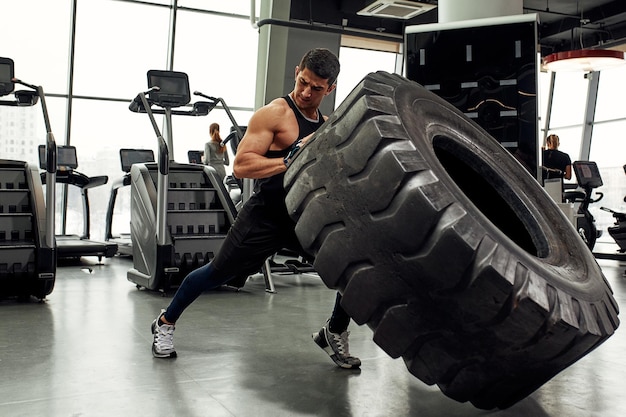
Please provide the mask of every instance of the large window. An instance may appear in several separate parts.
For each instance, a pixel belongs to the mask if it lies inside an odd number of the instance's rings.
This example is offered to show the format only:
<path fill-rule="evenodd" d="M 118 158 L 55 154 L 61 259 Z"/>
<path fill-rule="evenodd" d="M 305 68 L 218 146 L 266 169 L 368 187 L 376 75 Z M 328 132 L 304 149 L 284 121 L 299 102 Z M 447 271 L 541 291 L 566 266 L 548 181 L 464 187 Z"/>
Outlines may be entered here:
<path fill-rule="evenodd" d="M 0 35 L 2 42 L 0 56 L 13 59 L 15 67 L 15 77 L 27 83 L 42 87 L 47 95 L 59 95 L 67 92 L 70 30 L 71 0 L 19 0 L 3 5 Z M 39 102 L 34 108 L 0 106 L 0 158 L 24 160 L 38 165 L 37 145 L 45 142 L 46 131 L 42 115 L 41 105 Z M 49 109 L 51 126 L 55 137 L 62 139 L 65 135 L 66 101 L 48 97 L 47 102 Z M 16 90 L 26 89 L 20 85 L 16 85 Z M 0 98 L 11 101 L 12 96 Z"/>
<path fill-rule="evenodd" d="M 168 29 L 170 10 L 166 7 L 107 0 L 79 0 L 77 6 L 74 75 L 74 95 L 82 96 L 129 99 L 135 96 L 137 92 L 147 87 L 146 71 L 150 69 L 166 69 L 167 61 Z M 98 114 L 104 119 L 105 114 Z"/>
<path fill-rule="evenodd" d="M 339 55 L 341 66 L 340 73 L 337 82 L 335 108 L 339 105 L 365 76 L 370 73 L 380 70 L 392 73 L 396 71 L 397 54 L 392 52 L 370 50 L 345 46 L 340 49 Z"/>
<path fill-rule="evenodd" d="M 573 161 L 579 158 L 582 137 L 584 116 L 587 96 L 588 82 L 583 73 L 579 72 L 566 72 L 557 74 L 555 81 L 550 123 L 548 134 L 557 134 L 560 139 L 560 150 L 568 154 Z"/>
<path fill-rule="evenodd" d="M 246 16 L 250 14 L 250 0 L 230 0 L 226 1 L 222 0 L 178 0 L 178 7 L 187 7 L 202 10 L 208 10 L 216 12 L 220 12 L 230 14 L 237 14 Z M 258 17 L 258 11 L 261 1 L 259 0 L 256 3 L 256 13 Z"/>
<path fill-rule="evenodd" d="M 31 84 L 43 86 L 46 93 L 65 93 L 67 86 L 68 62 L 68 47 L 70 35 L 71 0 L 20 0 L 18 1 L 3 2 L 2 13 L 2 22 L 0 26 L 0 37 L 2 44 L 0 55 L 11 58 L 15 61 L 15 76 Z"/>
<path fill-rule="evenodd" d="M 252 113 L 256 78 L 258 32 L 252 28 L 249 20 L 239 18 L 181 10 L 178 15 L 174 61 L 174 69 L 188 74 L 191 91 L 198 91 L 210 97 L 220 98 L 232 112 L 233 117 L 238 125 L 245 126 Z M 188 150 L 203 150 L 205 142 L 209 141 L 209 127 L 211 123 L 219 123 L 222 139 L 227 138 L 233 124 L 221 103 L 205 117 L 177 117 L 174 121 L 175 156 L 177 161 L 186 162 Z M 209 7 L 213 3 L 221 2 L 204 2 L 204 7 Z M 232 165 L 226 167 L 227 173 L 232 172 Z M 229 159 L 233 161 L 232 151 Z M 197 97 L 200 101 L 205 98 Z"/>
<path fill-rule="evenodd" d="M 612 226 L 614 219 L 611 214 L 600 209 L 601 205 L 617 211 L 626 211 L 626 204 L 623 199 L 626 194 L 626 175 L 623 167 L 626 163 L 625 143 L 624 138 L 626 130 L 626 106 L 622 105 L 626 93 L 626 85 L 623 80 L 626 79 L 626 67 L 622 67 L 602 71 L 600 75 L 594 126 L 589 159 L 596 162 L 600 168 L 604 185 L 598 190 L 604 194 L 602 201 L 590 207 L 595 218 L 598 229 L 603 231 L 603 235 L 600 240 L 611 242 L 611 238 L 607 231 L 607 227 Z"/>
<path fill-rule="evenodd" d="M 122 176 L 119 159 L 119 148 L 126 147 L 153 149 L 156 153 L 156 138 L 147 116 L 130 112 L 127 105 L 137 93 L 147 88 L 146 72 L 151 69 L 166 69 L 171 63 L 172 69 L 189 74 L 191 90 L 222 98 L 231 110 L 238 124 L 246 126 L 253 110 L 256 76 L 258 33 L 250 24 L 250 0 L 177 0 L 179 9 L 175 15 L 171 11 L 173 0 L 12 0 L 5 5 L 0 33 L 2 44 L 0 55 L 15 60 L 15 77 L 44 88 L 53 132 L 59 144 L 71 143 L 77 148 L 80 171 L 88 175 L 109 175 L 109 184 L 90 190 L 92 237 L 98 239 L 104 236 L 104 219 L 110 191 L 110 184 Z M 596 115 L 589 159 L 596 161 L 600 167 L 604 182 L 604 201 L 591 207 L 602 231 L 612 223 L 612 217 L 595 206 L 602 205 L 625 211 L 626 177 L 623 170 L 625 142 L 620 139 L 626 129 L 626 108 L 621 101 L 626 94 L 626 67 L 602 72 L 598 91 Z M 588 157 L 580 154 L 588 81 L 582 73 L 559 73 L 556 79 L 549 133 L 557 133 L 561 138 L 561 148 L 574 160 Z M 37 146 L 45 142 L 46 133 L 40 105 L 33 107 L 0 107 L 0 158 L 25 160 L 38 166 Z M 336 93 L 336 105 L 340 104 L 364 76 L 373 71 L 402 72 L 398 69 L 399 45 L 365 45 L 343 36 L 339 56 L 342 66 Z M 173 116 L 175 161 L 187 162 L 187 150 L 202 150 L 207 139 L 210 122 L 219 122 L 223 138 L 229 134 L 232 122 L 223 108 L 219 105 L 206 117 Z M 122 226 L 128 224 L 128 197 L 120 190 L 115 218 Z M 68 217 L 81 212 L 80 197 L 78 193 L 68 193 Z M 540 74 L 541 108 L 546 109 L 548 74 Z M 82 226 L 79 222 L 68 222 L 68 233 L 81 233 Z M 176 17 L 174 40 L 170 33 L 172 16 Z M 76 9 L 75 34 L 73 38 L 72 15 L 74 5 Z M 259 14 L 261 0 L 257 0 L 255 15 Z M 159 126 L 163 127 L 162 117 L 158 116 Z M 202 98 L 193 96 L 192 101 Z"/>
<path fill-rule="evenodd" d="M 548 134 L 554 133 L 560 137 L 560 150 L 567 153 L 572 161 L 581 160 L 595 161 L 598 165 L 604 185 L 595 191 L 592 198 L 597 199 L 602 194 L 602 201 L 590 205 L 589 209 L 595 219 L 597 228 L 602 234 L 597 242 L 614 243 L 606 229 L 613 225 L 614 219 L 608 212 L 601 210 L 602 206 L 624 211 L 624 194 L 626 194 L 626 176 L 622 167 L 626 162 L 623 153 L 624 146 L 619 137 L 626 127 L 626 108 L 620 104 L 620 100 L 626 92 L 626 88 L 621 81 L 626 75 L 626 68 L 617 68 L 592 75 L 599 80 L 597 97 L 589 96 L 588 91 L 591 86 L 591 78 L 582 72 L 560 72 L 556 74 Z M 585 153 L 582 146 L 583 134 L 590 129 L 592 134 L 589 154 Z M 595 106 L 595 115 L 593 123 L 584 125 L 586 106 Z M 542 74 L 544 81 L 541 85 L 545 94 L 549 88 L 548 75 Z M 575 184 L 577 180 L 574 175 L 569 182 Z M 545 106 L 547 97 L 540 102 Z"/>
<path fill-rule="evenodd" d="M 621 103 L 626 92 L 626 86 L 622 81 L 626 75 L 626 67 L 620 67 L 593 74 L 599 81 L 597 95 L 589 97 L 588 92 L 591 78 L 582 72 L 565 72 L 556 74 L 550 124 L 548 133 L 559 134 L 561 145 L 559 149 L 569 154 L 572 161 L 579 160 L 588 160 L 596 162 L 600 170 L 604 185 L 595 191 L 592 198 L 597 199 L 602 193 L 602 200 L 590 205 L 589 209 L 595 219 L 597 230 L 603 232 L 597 242 L 614 243 L 606 229 L 613 225 L 614 219 L 610 213 L 603 211 L 600 207 L 608 207 L 618 211 L 625 211 L 626 177 L 623 166 L 626 162 L 624 155 L 625 144 L 620 139 L 626 129 L 626 108 Z M 581 145 L 585 129 L 592 131 L 591 144 L 589 154 L 584 153 Z M 588 125 L 584 124 L 585 112 L 588 106 L 595 106 L 594 122 Z M 543 83 L 544 91 L 549 87 L 549 83 Z M 575 175 L 570 182 L 576 183 Z"/>
<path fill-rule="evenodd" d="M 178 1 L 173 57 L 167 57 L 171 49 L 171 0 L 134 1 L 130 0 L 19 0 L 3 10 L 3 23 L 0 27 L 0 38 L 4 40 L 1 55 L 15 60 L 16 77 L 29 83 L 43 86 L 46 94 L 52 130 L 59 145 L 70 143 L 77 148 L 79 171 L 89 176 L 108 175 L 109 184 L 89 190 L 91 214 L 91 238 L 104 239 L 105 216 L 112 183 L 122 177 L 119 158 L 119 148 L 140 148 L 156 150 L 156 136 L 146 115 L 128 111 L 129 101 L 147 87 L 147 70 L 166 69 L 173 62 L 173 70 L 188 72 L 192 88 L 225 100 L 239 125 L 246 125 L 251 114 L 254 101 L 258 32 L 249 24 L 250 2 L 246 0 L 222 1 L 195 0 Z M 0 158 L 24 160 L 38 166 L 37 145 L 45 143 L 46 133 L 41 106 L 31 107 L 0 107 Z M 203 149 L 211 122 L 221 123 L 223 136 L 227 136 L 232 123 L 222 107 L 218 106 L 208 117 L 174 117 L 174 156 L 177 161 L 187 162 L 187 150 Z M 67 226 L 64 230 L 57 210 L 57 233 L 82 234 L 82 207 L 80 192 L 69 187 L 67 197 Z M 129 217 L 128 193 L 120 189 L 116 206 L 115 231 L 126 231 Z M 64 187 L 57 186 L 58 209 L 64 200 Z M 72 36 L 72 12 L 75 5 L 75 36 Z M 161 130 L 165 130 L 161 116 L 157 116 Z"/>

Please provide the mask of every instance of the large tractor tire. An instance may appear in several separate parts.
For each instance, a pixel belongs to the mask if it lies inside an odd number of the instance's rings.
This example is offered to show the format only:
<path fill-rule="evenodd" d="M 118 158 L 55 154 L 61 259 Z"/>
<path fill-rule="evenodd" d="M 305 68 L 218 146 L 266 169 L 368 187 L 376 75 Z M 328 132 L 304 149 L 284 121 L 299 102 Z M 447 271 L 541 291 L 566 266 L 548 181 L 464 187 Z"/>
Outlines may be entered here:
<path fill-rule="evenodd" d="M 357 323 L 372 327 L 374 341 L 393 358 L 402 357 L 409 371 L 428 385 L 437 384 L 444 394 L 460 402 L 469 401 L 480 409 L 506 408 L 524 398 L 610 337 L 618 326 L 618 306 L 597 262 L 562 212 L 521 164 L 486 132 L 445 101 L 415 83 L 397 75 L 380 72 L 367 75 L 298 154 L 286 174 L 287 206 L 297 223 L 296 232 L 304 248 L 315 258 L 314 266 L 327 286 L 343 293 L 342 305 Z"/>

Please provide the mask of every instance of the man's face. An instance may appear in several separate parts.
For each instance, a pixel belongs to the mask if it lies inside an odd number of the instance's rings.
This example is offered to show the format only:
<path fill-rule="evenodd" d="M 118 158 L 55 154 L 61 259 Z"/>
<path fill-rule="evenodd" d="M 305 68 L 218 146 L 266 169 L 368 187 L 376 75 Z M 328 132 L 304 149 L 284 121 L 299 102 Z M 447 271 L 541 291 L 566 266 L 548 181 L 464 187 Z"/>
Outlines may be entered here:
<path fill-rule="evenodd" d="M 297 106 L 301 109 L 317 109 L 324 97 L 332 92 L 335 88 L 335 84 L 328 86 L 328 80 L 319 77 L 313 72 L 307 68 L 301 70 L 296 66 L 295 76 L 294 99 Z"/>

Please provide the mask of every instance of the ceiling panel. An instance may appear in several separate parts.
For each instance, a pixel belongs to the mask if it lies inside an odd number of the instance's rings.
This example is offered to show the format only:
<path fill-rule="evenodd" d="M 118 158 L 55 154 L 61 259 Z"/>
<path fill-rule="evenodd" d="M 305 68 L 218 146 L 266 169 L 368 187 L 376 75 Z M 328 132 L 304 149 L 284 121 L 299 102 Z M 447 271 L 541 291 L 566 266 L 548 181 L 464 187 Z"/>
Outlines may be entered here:
<path fill-rule="evenodd" d="M 537 13 L 540 21 L 539 34 L 542 56 L 555 52 L 584 48 L 611 47 L 623 47 L 626 42 L 626 0 L 523 0 L 524 13 Z M 408 20 L 377 16 L 373 17 L 357 15 L 358 11 L 372 4 L 375 0 L 291 0 L 290 20 L 304 26 L 309 25 L 317 30 L 347 31 L 355 33 L 362 32 L 364 36 L 401 39 L 405 26 L 428 23 L 436 23 L 438 19 L 437 9 L 420 14 Z M 421 3 L 438 4 L 437 0 L 420 0 Z M 395 0 L 400 5 L 405 5 L 413 0 Z"/>

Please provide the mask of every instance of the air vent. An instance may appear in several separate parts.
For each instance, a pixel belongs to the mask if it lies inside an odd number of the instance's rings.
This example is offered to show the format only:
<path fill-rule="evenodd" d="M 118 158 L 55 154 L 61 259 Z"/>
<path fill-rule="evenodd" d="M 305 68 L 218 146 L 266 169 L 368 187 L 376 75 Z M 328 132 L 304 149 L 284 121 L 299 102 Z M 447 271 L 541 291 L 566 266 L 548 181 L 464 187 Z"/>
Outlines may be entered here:
<path fill-rule="evenodd" d="M 430 11 L 438 6 L 414 1 L 390 0 L 376 0 L 361 10 L 357 12 L 358 15 L 382 17 L 402 19 L 410 19 L 418 15 Z"/>

